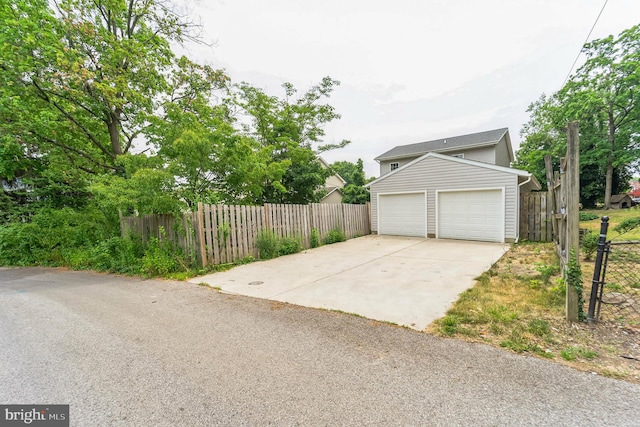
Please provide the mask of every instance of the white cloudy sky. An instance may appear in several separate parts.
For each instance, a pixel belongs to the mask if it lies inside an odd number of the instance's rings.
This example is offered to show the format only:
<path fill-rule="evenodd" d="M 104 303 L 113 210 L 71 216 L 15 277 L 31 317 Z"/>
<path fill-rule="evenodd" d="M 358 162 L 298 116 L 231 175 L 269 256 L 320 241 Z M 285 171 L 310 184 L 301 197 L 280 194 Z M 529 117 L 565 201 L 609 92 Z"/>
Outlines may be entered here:
<path fill-rule="evenodd" d="M 605 0 L 395 0 L 201 0 L 192 12 L 202 19 L 205 40 L 215 43 L 210 47 L 198 45 L 188 47 L 188 55 L 227 71 L 234 82 L 247 81 L 275 95 L 282 95 L 281 83 L 290 82 L 303 91 L 327 75 L 342 82 L 329 100 L 343 118 L 327 126 L 325 142 L 352 140 L 351 146 L 323 154 L 328 161 L 363 159 L 367 176 L 378 176 L 379 172 L 375 157 L 394 146 L 508 126 L 516 150 L 520 142 L 519 131 L 528 118 L 526 107 L 543 93 L 552 93 L 561 87 Z M 640 0 L 609 0 L 591 38 L 601 38 L 640 23 Z"/>

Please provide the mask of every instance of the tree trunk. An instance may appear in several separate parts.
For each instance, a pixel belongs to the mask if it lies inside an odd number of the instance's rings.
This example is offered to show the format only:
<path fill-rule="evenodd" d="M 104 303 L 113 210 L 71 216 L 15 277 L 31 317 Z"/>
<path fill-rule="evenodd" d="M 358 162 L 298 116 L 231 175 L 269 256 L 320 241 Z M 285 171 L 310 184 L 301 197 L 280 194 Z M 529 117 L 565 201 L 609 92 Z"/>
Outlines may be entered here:
<path fill-rule="evenodd" d="M 113 158 L 123 154 L 122 149 L 120 131 L 119 129 L 121 112 L 118 108 L 116 110 L 110 113 L 108 124 L 107 122 L 110 138 L 111 146 L 112 148 Z"/>
<path fill-rule="evenodd" d="M 612 105 L 610 105 L 608 115 L 608 140 L 610 147 L 610 151 L 607 156 L 607 163 L 605 185 L 605 200 L 604 198 L 605 209 L 611 209 L 611 200 L 613 184 L 613 154 L 615 146 L 615 125 L 613 112 Z"/>

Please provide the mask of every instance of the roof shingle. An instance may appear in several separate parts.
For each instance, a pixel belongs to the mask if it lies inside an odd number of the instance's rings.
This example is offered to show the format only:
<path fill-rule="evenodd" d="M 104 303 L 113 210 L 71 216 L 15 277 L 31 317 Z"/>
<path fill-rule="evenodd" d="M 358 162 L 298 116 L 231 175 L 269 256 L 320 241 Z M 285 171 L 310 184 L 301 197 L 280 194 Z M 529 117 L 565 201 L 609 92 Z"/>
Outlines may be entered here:
<path fill-rule="evenodd" d="M 452 137 L 406 145 L 397 146 L 390 150 L 375 158 L 375 160 L 383 160 L 423 155 L 429 152 L 439 152 L 448 151 L 452 149 L 461 148 L 494 143 L 498 143 L 503 136 L 508 132 L 508 127 L 465 135 Z"/>

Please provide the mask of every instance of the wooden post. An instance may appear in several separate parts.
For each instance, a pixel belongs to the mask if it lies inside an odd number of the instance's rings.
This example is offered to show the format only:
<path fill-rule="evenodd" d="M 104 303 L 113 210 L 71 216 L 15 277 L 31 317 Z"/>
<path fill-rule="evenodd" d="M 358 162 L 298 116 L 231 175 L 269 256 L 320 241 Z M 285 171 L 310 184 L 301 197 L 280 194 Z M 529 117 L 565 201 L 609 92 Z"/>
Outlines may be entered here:
<path fill-rule="evenodd" d="M 576 261 L 579 261 L 579 147 L 578 122 L 571 122 L 568 126 L 567 155 L 566 170 L 566 207 L 567 229 L 566 252 L 566 258 L 568 261 L 570 252 L 573 248 L 576 257 Z M 572 321 L 578 321 L 578 315 L 579 311 L 578 302 L 578 295 L 575 289 L 567 284 L 566 315 L 567 320 Z"/>
<path fill-rule="evenodd" d="M 555 219 L 554 219 L 556 203 L 555 202 L 555 192 L 554 188 L 555 184 L 553 173 L 553 167 L 552 160 L 550 155 L 545 155 L 544 157 L 548 194 L 547 205 L 547 209 L 552 209 L 548 217 L 552 218 L 551 222 L 552 228 L 552 232 L 555 239 L 558 232 Z"/>
<path fill-rule="evenodd" d="M 198 256 L 201 262 L 201 267 L 207 267 L 208 261 L 205 246 L 204 213 L 203 204 L 200 202 L 198 202 L 197 209 L 197 220 L 193 224 L 197 227 L 196 234 L 198 242 Z"/>

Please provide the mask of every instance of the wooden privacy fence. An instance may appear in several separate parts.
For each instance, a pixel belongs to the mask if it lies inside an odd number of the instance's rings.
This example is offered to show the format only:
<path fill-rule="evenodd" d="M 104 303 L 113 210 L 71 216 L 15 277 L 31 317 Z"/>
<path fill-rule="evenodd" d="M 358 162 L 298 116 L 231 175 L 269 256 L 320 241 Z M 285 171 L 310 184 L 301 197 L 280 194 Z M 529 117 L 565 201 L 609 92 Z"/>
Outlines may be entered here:
<path fill-rule="evenodd" d="M 193 228 L 193 224 L 197 219 L 197 212 L 183 214 L 179 219 L 171 214 L 158 214 L 129 217 L 124 217 L 120 214 L 120 221 L 121 235 L 125 237 L 131 234 L 135 235 L 141 238 L 143 242 L 148 242 L 152 238 L 171 240 L 178 247 L 182 248 L 188 255 L 195 255 L 197 244 L 196 235 L 192 232 Z"/>
<path fill-rule="evenodd" d="M 552 225 L 553 217 L 553 210 L 547 192 L 533 192 L 529 193 L 521 193 L 520 198 L 520 229 L 519 234 L 521 239 L 536 242 L 549 242 L 553 241 L 553 229 Z"/>
<path fill-rule="evenodd" d="M 121 232 L 123 236 L 131 232 L 138 234 L 146 241 L 151 237 L 168 238 L 189 254 L 195 254 L 202 266 L 234 262 L 249 256 L 259 258 L 257 241 L 260 233 L 269 232 L 280 239 L 289 238 L 297 240 L 303 249 L 311 248 L 312 230 L 316 230 L 320 242 L 333 230 L 340 230 L 348 239 L 370 234 L 369 205 L 333 204 L 288 205 L 280 204 L 266 204 L 262 206 L 212 205 L 199 204 L 197 212 L 188 213 L 177 219 L 170 215 L 149 215 L 137 217 L 121 217 Z M 165 229 L 165 236 L 159 231 L 161 227 Z"/>

